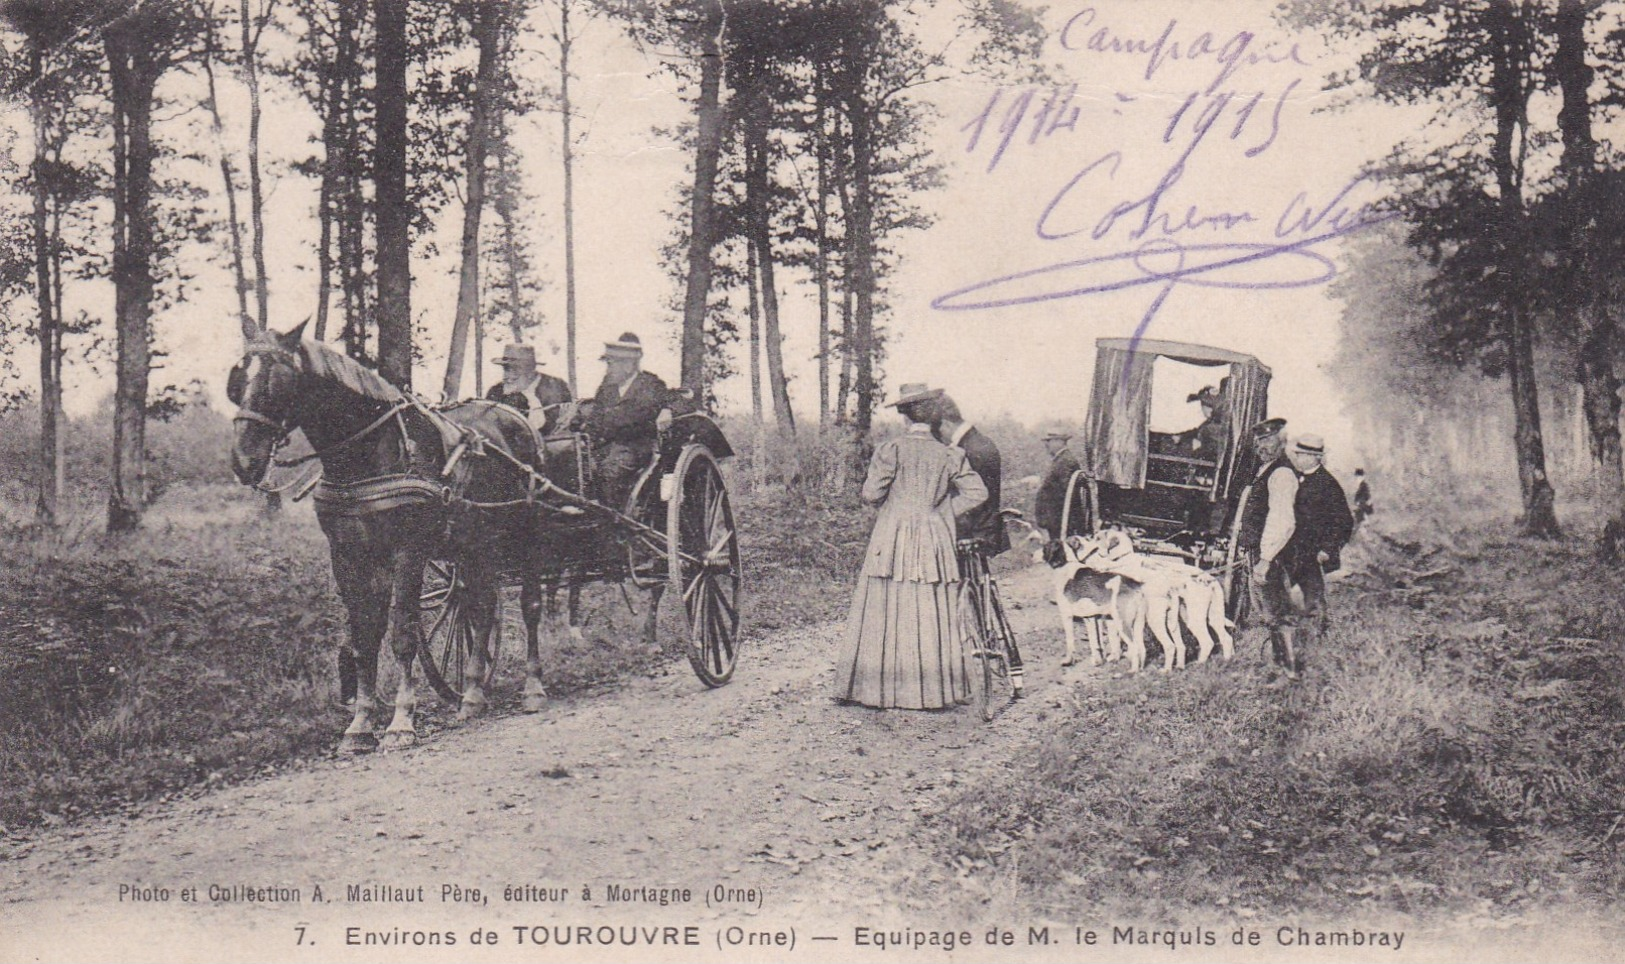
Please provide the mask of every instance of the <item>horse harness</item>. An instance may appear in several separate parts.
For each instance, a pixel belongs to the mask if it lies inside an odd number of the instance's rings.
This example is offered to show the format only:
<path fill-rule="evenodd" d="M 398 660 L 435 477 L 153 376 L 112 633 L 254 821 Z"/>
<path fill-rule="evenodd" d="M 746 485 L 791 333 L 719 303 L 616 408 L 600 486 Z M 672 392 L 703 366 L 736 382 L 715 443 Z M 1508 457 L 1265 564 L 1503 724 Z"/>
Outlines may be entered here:
<path fill-rule="evenodd" d="M 314 491 L 314 502 L 331 512 L 350 517 L 365 516 L 411 504 L 435 501 L 468 509 L 499 509 L 538 505 L 558 513 L 578 515 L 589 510 L 612 518 L 634 529 L 663 536 L 651 527 L 616 510 L 564 489 L 475 429 L 451 422 L 411 393 L 396 389 L 400 397 L 367 425 L 339 441 L 293 459 L 272 458 L 277 467 L 296 467 L 331 455 L 361 441 L 393 420 L 409 452 L 412 444 L 405 422 L 406 409 L 416 410 L 429 420 L 450 445 L 439 483 L 413 472 L 395 473 L 338 484 L 321 478 L 321 473 L 304 483 L 295 501 Z M 525 498 L 498 502 L 484 502 L 462 498 L 448 481 L 465 456 L 482 457 L 493 454 L 512 464 L 526 479 Z M 280 433 L 272 448 L 272 455 L 286 443 L 294 429 L 284 420 L 278 420 L 240 405 L 234 420 L 258 422 Z M 296 371 L 305 371 L 299 355 L 275 344 L 249 347 L 245 355 L 262 355 L 291 364 Z M 228 396 L 239 402 L 242 389 L 228 386 Z M 278 492 L 302 485 L 298 483 L 279 489 L 264 490 Z M 551 497 L 564 505 L 552 505 L 542 497 Z M 538 438 L 538 451 L 546 443 Z"/>

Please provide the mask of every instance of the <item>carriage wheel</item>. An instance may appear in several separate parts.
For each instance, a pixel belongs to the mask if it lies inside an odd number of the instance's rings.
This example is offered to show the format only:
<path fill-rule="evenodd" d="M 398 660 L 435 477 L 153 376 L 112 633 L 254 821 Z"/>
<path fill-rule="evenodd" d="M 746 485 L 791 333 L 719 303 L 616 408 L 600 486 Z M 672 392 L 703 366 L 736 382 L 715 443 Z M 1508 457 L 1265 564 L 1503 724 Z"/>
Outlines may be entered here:
<path fill-rule="evenodd" d="M 1061 537 L 1073 534 L 1094 535 L 1100 528 L 1099 493 L 1098 482 L 1085 477 L 1082 470 L 1077 470 L 1069 479 L 1063 507 L 1063 517 L 1061 521 Z M 1076 507 L 1078 518 L 1074 518 L 1074 507 Z"/>
<path fill-rule="evenodd" d="M 1244 487 L 1236 504 L 1237 508 L 1230 529 L 1222 583 L 1228 616 L 1237 627 L 1241 627 L 1249 614 L 1251 599 L 1251 562 L 1240 547 L 1240 538 L 1242 519 L 1252 488 L 1250 484 Z"/>
<path fill-rule="evenodd" d="M 451 563 L 431 561 L 426 568 L 420 600 L 420 624 L 423 638 L 419 653 L 419 661 L 426 678 L 439 696 L 449 704 L 457 705 L 467 684 L 468 654 L 474 639 L 474 629 L 468 605 L 468 590 L 465 582 L 458 577 L 457 567 Z M 488 655 L 486 676 L 481 685 L 488 687 L 494 675 L 501 636 L 500 624 L 491 635 L 491 649 Z"/>
<path fill-rule="evenodd" d="M 704 684 L 713 688 L 729 681 L 736 663 L 741 579 L 740 550 L 727 490 L 713 455 L 704 445 L 692 444 L 683 449 L 673 470 L 674 484 L 668 504 L 668 548 L 671 589 L 680 596 L 690 625 L 686 653 L 696 674 Z"/>

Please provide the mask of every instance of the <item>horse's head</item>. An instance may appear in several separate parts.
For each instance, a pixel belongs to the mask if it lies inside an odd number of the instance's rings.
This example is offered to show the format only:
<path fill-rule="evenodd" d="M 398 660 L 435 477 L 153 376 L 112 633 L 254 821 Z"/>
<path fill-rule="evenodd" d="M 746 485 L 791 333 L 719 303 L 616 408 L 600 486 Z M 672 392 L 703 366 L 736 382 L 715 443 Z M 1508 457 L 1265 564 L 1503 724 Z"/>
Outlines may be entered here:
<path fill-rule="evenodd" d="M 293 420 L 299 373 L 301 369 L 299 344 L 305 325 L 301 324 L 288 333 L 266 333 L 248 343 L 241 361 L 229 372 L 227 396 L 239 409 L 234 421 L 232 468 L 239 481 L 247 485 L 257 485 L 264 479 L 276 448 L 296 426 Z"/>

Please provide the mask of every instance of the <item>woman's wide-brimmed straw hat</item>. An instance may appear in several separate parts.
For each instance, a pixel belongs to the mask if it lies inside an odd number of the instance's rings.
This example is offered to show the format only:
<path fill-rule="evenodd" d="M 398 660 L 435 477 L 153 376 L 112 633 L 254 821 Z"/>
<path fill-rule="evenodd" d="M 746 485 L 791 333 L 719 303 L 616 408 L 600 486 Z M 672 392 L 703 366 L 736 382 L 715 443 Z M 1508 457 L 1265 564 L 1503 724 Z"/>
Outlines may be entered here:
<path fill-rule="evenodd" d="M 905 383 L 899 390 L 899 398 L 889 403 L 890 407 L 898 407 L 913 403 L 932 399 L 940 397 L 943 393 L 943 389 L 931 389 L 924 383 Z"/>

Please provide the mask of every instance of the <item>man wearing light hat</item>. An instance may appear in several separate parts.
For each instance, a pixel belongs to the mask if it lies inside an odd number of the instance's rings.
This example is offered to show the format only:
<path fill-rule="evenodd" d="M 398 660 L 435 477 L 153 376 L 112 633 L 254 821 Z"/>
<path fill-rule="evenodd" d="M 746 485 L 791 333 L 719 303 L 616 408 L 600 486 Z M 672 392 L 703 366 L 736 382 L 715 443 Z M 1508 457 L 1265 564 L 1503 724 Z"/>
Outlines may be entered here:
<path fill-rule="evenodd" d="M 1067 534 L 1060 531 L 1068 483 L 1073 474 L 1082 467 L 1069 447 L 1070 433 L 1059 429 L 1051 429 L 1042 436 L 1045 448 L 1052 461 L 1035 497 L 1034 516 L 1036 525 L 1047 534 L 1051 543 L 1055 543 Z"/>
<path fill-rule="evenodd" d="M 562 379 L 540 372 L 534 347 L 510 343 L 496 362 L 504 371 L 503 379 L 487 392 L 486 398 L 514 407 L 525 414 L 533 429 L 544 435 L 560 422 L 559 411 L 573 399 L 568 386 Z"/>
<path fill-rule="evenodd" d="M 1294 503 L 1294 531 L 1282 553 L 1290 579 L 1303 591 L 1306 617 L 1323 630 L 1326 624 L 1324 573 L 1340 569 L 1340 552 L 1352 533 L 1352 518 L 1342 485 L 1324 468 L 1325 444 L 1319 435 L 1305 434 L 1297 437 L 1287 453 L 1300 479 Z"/>
<path fill-rule="evenodd" d="M 638 475 L 651 459 L 658 434 L 658 425 L 670 395 L 669 387 L 657 376 L 641 370 L 642 347 L 637 335 L 628 331 L 606 345 L 601 359 L 606 365 L 606 374 L 594 397 L 592 411 L 586 422 L 586 429 L 600 448 L 599 471 L 606 503 L 618 509 L 623 505 Z"/>

